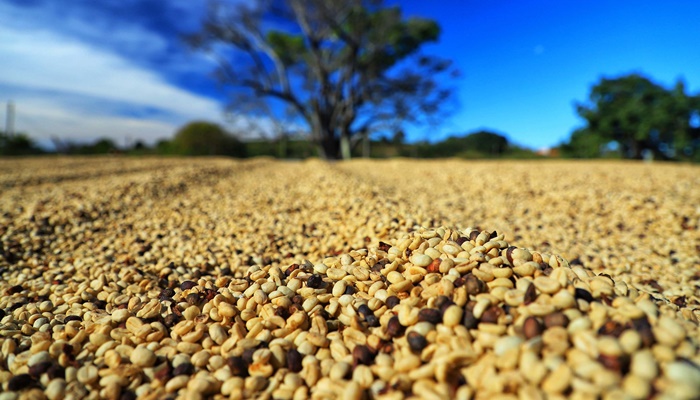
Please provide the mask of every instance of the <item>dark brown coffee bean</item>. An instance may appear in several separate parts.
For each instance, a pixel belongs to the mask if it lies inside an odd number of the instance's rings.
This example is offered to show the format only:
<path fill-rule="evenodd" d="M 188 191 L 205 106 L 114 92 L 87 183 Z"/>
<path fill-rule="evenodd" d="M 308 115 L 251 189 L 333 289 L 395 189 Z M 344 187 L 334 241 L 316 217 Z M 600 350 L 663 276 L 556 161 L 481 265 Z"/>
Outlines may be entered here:
<path fill-rule="evenodd" d="M 191 375 L 194 373 L 195 369 L 194 365 L 190 363 L 186 362 L 184 362 L 175 367 L 173 371 L 173 376 L 184 375 Z"/>
<path fill-rule="evenodd" d="M 123 389 L 121 395 L 120 394 L 119 400 L 136 400 L 137 398 L 137 396 L 134 391 L 127 389 Z"/>
<path fill-rule="evenodd" d="M 187 280 L 183 282 L 182 283 L 180 286 L 181 290 L 185 291 L 194 287 L 198 285 L 194 282 L 189 280 Z"/>
<path fill-rule="evenodd" d="M 41 374 L 42 374 L 48 371 L 53 364 L 51 361 L 43 361 L 45 362 L 40 362 L 35 364 L 30 367 L 29 368 L 28 373 L 34 378 L 39 378 Z"/>
<path fill-rule="evenodd" d="M 164 363 L 160 365 L 154 369 L 154 375 L 155 379 L 162 381 L 160 382 L 165 382 L 169 380 L 173 377 L 172 368 L 168 362 L 164 362 Z"/>
<path fill-rule="evenodd" d="M 434 305 L 435 308 L 440 310 L 441 313 L 444 314 L 444 311 L 451 305 L 455 304 L 449 297 L 442 295 L 437 297 L 435 302 Z"/>
<path fill-rule="evenodd" d="M 607 369 L 620 373 L 624 375 L 629 371 L 630 362 L 630 358 L 627 354 L 615 355 L 600 354 L 598 357 L 598 361 Z"/>
<path fill-rule="evenodd" d="M 6 292 L 9 296 L 10 295 L 22 292 L 24 290 L 22 286 L 20 285 L 15 285 L 6 290 Z"/>
<path fill-rule="evenodd" d="M 67 324 L 68 322 L 75 321 L 82 321 L 81 317 L 80 317 L 76 315 L 69 315 L 64 318 L 64 324 Z"/>
<path fill-rule="evenodd" d="M 248 377 L 248 365 L 242 357 L 238 356 L 232 356 L 226 361 L 229 367 L 233 376 L 244 377 Z M 302 369 L 300 367 L 299 370 L 292 372 L 298 372 Z M 287 359 L 289 365 L 289 354 Z M 299 359 L 299 365 L 301 365 L 301 361 Z"/>
<path fill-rule="evenodd" d="M 577 299 L 581 299 L 585 301 L 590 303 L 594 301 L 595 300 L 591 293 L 585 289 L 580 288 L 576 288 L 575 291 L 575 296 Z"/>
<path fill-rule="evenodd" d="M 299 351 L 293 348 L 287 352 L 287 367 L 290 372 L 296 373 L 302 371 L 302 361 L 303 357 Z"/>
<path fill-rule="evenodd" d="M 493 323 L 493 324 L 497 323 L 499 318 L 504 312 L 500 307 L 493 305 L 486 309 L 482 315 L 480 321 L 487 323 Z"/>
<path fill-rule="evenodd" d="M 65 369 L 61 366 L 58 364 L 53 364 L 46 372 L 46 373 L 50 380 L 57 378 L 65 379 Z"/>
<path fill-rule="evenodd" d="M 253 362 L 253 355 L 257 349 L 253 348 L 248 348 L 243 351 L 243 352 L 241 356 L 248 365 L 251 365 Z"/>
<path fill-rule="evenodd" d="M 413 352 L 421 352 L 426 346 L 427 348 L 428 343 L 427 339 L 418 332 L 412 331 L 407 335 L 407 339 L 409 346 Z"/>
<path fill-rule="evenodd" d="M 291 314 L 287 308 L 283 306 L 278 306 L 275 310 L 275 315 L 279 316 L 286 320 Z"/>
<path fill-rule="evenodd" d="M 97 309 L 103 310 L 106 308 L 107 304 L 107 302 L 103 300 L 96 300 L 92 302 Z"/>
<path fill-rule="evenodd" d="M 164 321 L 165 326 L 170 328 L 174 326 L 180 321 L 180 317 L 174 314 L 167 314 L 164 318 L 163 323 Z"/>
<path fill-rule="evenodd" d="M 390 296 L 386 299 L 385 303 L 388 309 L 392 309 L 397 305 L 398 305 L 400 301 L 398 297 L 396 296 Z"/>
<path fill-rule="evenodd" d="M 434 308 L 425 308 L 420 310 L 418 316 L 418 320 L 428 322 L 433 324 L 437 324 L 442 322 L 442 315 L 440 311 Z"/>
<path fill-rule="evenodd" d="M 376 327 L 380 326 L 380 324 L 379 319 L 373 314 L 369 314 L 365 319 L 366 322 L 369 327 Z"/>
<path fill-rule="evenodd" d="M 470 308 L 466 307 L 464 311 L 462 324 L 468 329 L 476 329 L 477 326 L 479 321 L 476 318 Z"/>
<path fill-rule="evenodd" d="M 507 248 L 506 253 L 506 257 L 509 263 L 512 265 L 513 263 L 512 252 L 518 247 L 512 246 L 511 246 Z"/>
<path fill-rule="evenodd" d="M 197 293 L 189 293 L 186 298 L 186 302 L 191 305 L 196 305 L 199 303 L 200 299 L 199 294 Z"/>
<path fill-rule="evenodd" d="M 310 276 L 307 280 L 307 286 L 314 289 L 318 289 L 322 287 L 323 285 L 323 280 L 321 276 L 316 274 Z"/>
<path fill-rule="evenodd" d="M 9 379 L 7 386 L 8 390 L 13 391 L 17 391 L 31 387 L 36 385 L 36 381 L 28 374 L 19 374 Z"/>
<path fill-rule="evenodd" d="M 389 319 L 389 320 L 387 324 L 386 332 L 389 336 L 393 338 L 399 336 L 403 334 L 404 328 L 400 323 L 398 317 L 394 316 Z"/>
<path fill-rule="evenodd" d="M 681 308 L 686 307 L 687 303 L 687 300 L 686 296 L 679 296 L 672 299 L 672 303 Z"/>
<path fill-rule="evenodd" d="M 537 298 L 537 294 L 536 290 L 535 285 L 531 283 L 526 290 L 524 296 L 524 304 L 527 305 L 533 303 Z"/>
<path fill-rule="evenodd" d="M 305 299 L 299 294 L 295 294 L 291 299 L 293 304 L 299 306 L 300 309 Z"/>
<path fill-rule="evenodd" d="M 160 300 L 172 300 L 172 298 L 175 294 L 175 292 L 174 290 L 170 288 L 167 288 L 162 290 L 158 297 L 159 297 Z"/>
<path fill-rule="evenodd" d="M 365 345 L 356 345 L 352 351 L 353 363 L 353 368 L 357 367 L 357 365 L 371 365 L 376 355 L 371 351 L 369 347 Z"/>
<path fill-rule="evenodd" d="M 214 297 L 218 294 L 218 290 L 210 289 L 205 289 L 203 293 L 204 298 L 207 302 L 213 300 Z"/>
<path fill-rule="evenodd" d="M 466 281 L 465 285 L 467 289 L 467 294 L 474 295 L 486 292 L 488 290 L 486 283 L 481 280 L 475 276 L 470 273 L 465 277 Z"/>
<path fill-rule="evenodd" d="M 357 309 L 357 312 L 364 317 L 368 316 L 369 315 L 373 315 L 373 313 L 369 307 L 365 304 L 361 304 Z"/>
<path fill-rule="evenodd" d="M 651 326 L 646 316 L 635 319 L 631 321 L 634 328 L 640 334 L 644 347 L 650 347 L 656 343 L 655 337 L 652 330 Z"/>
<path fill-rule="evenodd" d="M 616 338 L 620 336 L 626 328 L 624 325 L 616 321 L 608 320 L 599 328 L 598 333 L 601 335 L 606 335 L 616 337 Z"/>
<path fill-rule="evenodd" d="M 292 272 L 300 268 L 299 264 L 295 264 L 297 263 L 291 265 L 285 270 L 285 274 L 288 278 Z"/>
<path fill-rule="evenodd" d="M 560 312 L 556 312 L 545 316 L 544 321 L 544 325 L 548 328 L 557 326 L 562 327 L 567 327 L 569 323 L 569 319 L 564 313 Z"/>
<path fill-rule="evenodd" d="M 523 334 L 528 341 L 534 337 L 541 335 L 544 330 L 544 326 L 542 324 L 535 316 L 530 316 L 526 318 L 523 324 Z"/>

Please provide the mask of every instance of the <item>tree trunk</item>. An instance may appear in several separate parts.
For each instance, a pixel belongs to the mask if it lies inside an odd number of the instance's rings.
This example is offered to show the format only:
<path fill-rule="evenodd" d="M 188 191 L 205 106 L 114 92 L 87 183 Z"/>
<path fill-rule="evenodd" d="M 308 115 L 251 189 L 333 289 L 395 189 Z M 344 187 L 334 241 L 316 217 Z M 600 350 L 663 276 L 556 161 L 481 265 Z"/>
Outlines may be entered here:
<path fill-rule="evenodd" d="M 370 143 L 370 138 L 368 133 L 364 133 L 363 144 L 363 149 L 362 153 L 364 158 L 370 158 L 370 151 L 371 151 L 370 147 L 371 141 Z"/>
<path fill-rule="evenodd" d="M 277 154 L 277 158 L 284 159 L 288 158 L 287 157 L 287 145 L 288 139 L 285 137 L 281 137 L 283 138 L 278 139 L 276 145 Z"/>
<path fill-rule="evenodd" d="M 342 134 L 340 140 L 340 147 L 341 151 L 342 159 L 347 160 L 351 159 L 351 150 L 350 139 L 348 135 L 346 134 Z"/>
<path fill-rule="evenodd" d="M 327 160 L 336 160 L 340 159 L 340 142 L 330 131 L 326 130 L 316 137 L 319 137 L 319 149 L 323 158 Z"/>
<path fill-rule="evenodd" d="M 309 122 L 312 128 L 313 132 L 312 136 L 316 141 L 321 157 L 327 160 L 336 160 L 340 159 L 344 149 L 340 138 L 336 137 L 334 129 L 331 126 L 331 119 L 329 114 L 321 112 L 315 108 L 315 112 L 312 116 Z"/>

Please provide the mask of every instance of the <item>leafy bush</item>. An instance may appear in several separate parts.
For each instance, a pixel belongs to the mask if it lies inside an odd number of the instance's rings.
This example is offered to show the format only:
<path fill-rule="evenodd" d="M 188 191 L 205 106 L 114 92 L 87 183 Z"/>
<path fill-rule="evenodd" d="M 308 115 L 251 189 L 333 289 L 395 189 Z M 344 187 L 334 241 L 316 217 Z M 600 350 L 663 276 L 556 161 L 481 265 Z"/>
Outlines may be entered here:
<path fill-rule="evenodd" d="M 168 153 L 173 153 L 183 155 L 220 155 L 236 157 L 246 157 L 246 152 L 245 145 L 233 136 L 228 133 L 220 126 L 214 123 L 203 121 L 196 121 L 187 124 L 178 131 L 172 141 L 167 145 L 159 143 L 158 148 L 161 148 Z"/>
<path fill-rule="evenodd" d="M 1 131 L 0 132 L 0 155 L 29 155 L 42 154 L 43 152 L 33 141 L 30 137 L 23 133 L 19 133 L 11 136 Z"/>

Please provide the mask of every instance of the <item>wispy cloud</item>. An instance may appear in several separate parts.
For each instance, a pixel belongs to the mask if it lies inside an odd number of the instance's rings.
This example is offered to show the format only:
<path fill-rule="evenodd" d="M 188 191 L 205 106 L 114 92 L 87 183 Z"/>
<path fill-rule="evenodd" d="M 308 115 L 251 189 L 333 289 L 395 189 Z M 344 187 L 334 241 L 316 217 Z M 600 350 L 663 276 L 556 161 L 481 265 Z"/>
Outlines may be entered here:
<path fill-rule="evenodd" d="M 126 102 L 142 106 L 152 106 L 191 115 L 207 114 L 219 106 L 215 101 L 196 96 L 169 84 L 161 77 L 155 73 L 136 66 L 119 56 L 58 35 L 45 32 L 23 33 L 0 27 L 0 37 L 7 38 L 0 43 L 0 51 L 4 56 L 4 61 L 0 66 L 0 82 L 29 88 L 53 90 Z"/>
<path fill-rule="evenodd" d="M 0 0 L 0 78 L 0 101 L 13 99 L 17 105 L 17 128 L 44 142 L 53 135 L 74 140 L 84 140 L 104 136 L 123 142 L 124 137 L 140 138 L 150 142 L 163 137 L 169 137 L 179 125 L 193 119 L 205 119 L 223 123 L 222 103 L 219 99 L 199 94 L 178 83 L 178 74 L 206 74 L 213 65 L 202 57 L 189 57 L 181 52 L 177 54 L 169 53 L 170 41 L 178 38 L 161 36 L 155 31 L 133 24 L 118 24 L 112 29 L 104 26 L 105 20 L 92 24 L 76 12 L 69 12 L 63 24 L 41 24 L 54 13 L 49 6 L 26 10 Z M 98 31 L 113 42 L 118 41 L 119 45 L 101 44 L 91 39 Z M 168 67 L 177 70 L 176 75 L 168 74 Z M 159 59 L 165 61 L 162 69 L 157 63 Z M 90 10 L 81 10 L 83 15 Z"/>

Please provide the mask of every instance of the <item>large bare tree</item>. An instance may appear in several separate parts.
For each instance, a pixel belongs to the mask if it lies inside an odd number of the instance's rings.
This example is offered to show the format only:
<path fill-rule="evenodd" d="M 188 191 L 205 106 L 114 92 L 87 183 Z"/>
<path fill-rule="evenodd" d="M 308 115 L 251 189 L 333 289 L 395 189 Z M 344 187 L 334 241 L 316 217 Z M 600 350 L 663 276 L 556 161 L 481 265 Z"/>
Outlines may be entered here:
<path fill-rule="evenodd" d="M 276 0 L 256 2 L 254 6 L 242 4 L 210 3 L 201 31 L 187 37 L 188 43 L 197 49 L 208 51 L 220 61 L 217 75 L 221 82 L 232 89 L 237 103 L 253 104 L 260 99 L 279 108 L 286 107 L 307 125 L 312 138 L 318 145 L 322 156 L 328 159 L 349 158 L 354 139 L 378 132 L 392 133 L 405 123 L 435 122 L 450 99 L 451 91 L 439 81 L 439 75 L 454 74 L 449 61 L 424 55 L 419 50 L 424 44 L 438 40 L 440 29 L 436 22 L 419 18 L 404 19 L 398 7 L 385 7 L 381 1 L 345 0 Z"/>

